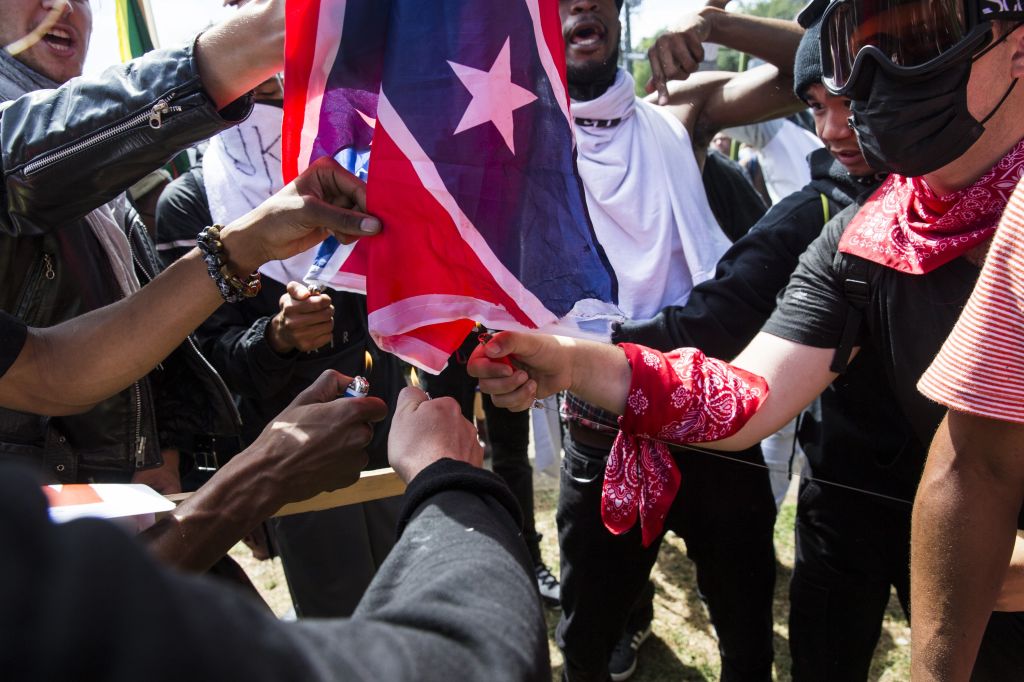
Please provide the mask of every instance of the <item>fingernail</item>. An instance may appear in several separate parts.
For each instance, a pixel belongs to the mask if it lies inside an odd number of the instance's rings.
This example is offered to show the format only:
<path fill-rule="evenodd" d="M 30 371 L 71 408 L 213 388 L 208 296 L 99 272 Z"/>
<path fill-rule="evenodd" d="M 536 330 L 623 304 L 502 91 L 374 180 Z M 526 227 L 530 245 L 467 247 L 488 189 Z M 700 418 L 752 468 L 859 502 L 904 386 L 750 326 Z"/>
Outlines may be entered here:
<path fill-rule="evenodd" d="M 497 343 L 491 342 L 485 346 L 485 353 L 489 356 L 493 357 L 501 353 L 501 348 Z"/>
<path fill-rule="evenodd" d="M 381 226 L 378 219 L 370 217 L 366 217 L 361 220 L 360 225 L 360 230 L 367 233 L 375 233 L 379 231 Z"/>

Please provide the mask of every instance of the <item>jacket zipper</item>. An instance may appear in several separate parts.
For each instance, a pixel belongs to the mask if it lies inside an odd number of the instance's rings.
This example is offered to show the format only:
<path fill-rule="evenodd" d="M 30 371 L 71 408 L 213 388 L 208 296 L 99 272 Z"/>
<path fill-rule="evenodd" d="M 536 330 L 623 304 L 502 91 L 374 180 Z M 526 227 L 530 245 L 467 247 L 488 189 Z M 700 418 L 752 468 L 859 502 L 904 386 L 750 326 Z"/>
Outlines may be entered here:
<path fill-rule="evenodd" d="M 142 389 L 140 380 L 133 385 L 135 401 L 135 467 L 137 471 L 145 465 L 145 455 L 146 437 L 142 432 Z M 152 282 L 152 277 L 137 255 L 133 242 L 132 226 L 127 234 L 129 248 L 133 261 L 148 279 Z M 162 363 L 158 363 L 158 367 L 162 367 Z"/>
<path fill-rule="evenodd" d="M 182 111 L 182 107 L 170 105 L 167 99 L 159 99 L 149 110 L 138 114 L 112 127 L 94 134 L 70 146 L 43 156 L 27 164 L 24 169 L 24 175 L 28 177 L 44 169 L 49 166 L 120 135 L 147 122 L 150 128 L 159 129 L 163 124 L 163 116 Z"/>
<path fill-rule="evenodd" d="M 145 451 L 146 437 L 141 433 L 142 429 L 142 410 L 141 387 L 139 382 L 135 382 L 133 386 L 133 390 L 135 401 L 135 441 L 136 445 L 135 454 L 135 469 L 138 470 L 144 467 L 145 463 Z"/>
<path fill-rule="evenodd" d="M 43 252 L 41 258 L 33 268 L 31 274 L 26 279 L 26 283 L 15 311 L 15 316 L 30 324 L 35 321 L 28 316 L 30 302 L 42 279 L 50 281 L 54 280 L 56 276 L 53 257 L 50 253 Z"/>

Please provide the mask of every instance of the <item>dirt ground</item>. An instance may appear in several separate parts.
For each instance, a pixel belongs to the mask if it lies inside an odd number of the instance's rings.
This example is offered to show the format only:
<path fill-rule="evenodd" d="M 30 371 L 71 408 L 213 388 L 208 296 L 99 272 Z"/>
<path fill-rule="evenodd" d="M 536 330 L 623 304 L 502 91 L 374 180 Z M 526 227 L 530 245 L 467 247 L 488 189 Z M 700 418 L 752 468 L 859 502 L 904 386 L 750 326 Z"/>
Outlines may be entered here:
<path fill-rule="evenodd" d="M 705 609 L 696 595 L 694 570 L 686 555 L 685 544 L 678 538 L 671 535 L 664 544 L 653 577 L 656 587 L 654 632 L 642 648 L 637 671 L 631 679 L 637 682 L 695 681 L 718 680 L 720 669 L 716 640 Z M 788 650 L 788 608 L 787 587 L 794 556 L 793 529 L 795 514 L 795 499 L 792 492 L 781 509 L 776 525 L 775 541 L 779 565 L 775 601 L 775 664 L 776 680 L 790 680 L 790 660 Z M 909 680 L 910 629 L 896 600 L 891 598 L 869 678 L 872 682 L 892 682 Z M 232 550 L 232 556 L 240 561 L 259 591 L 279 616 L 287 614 L 291 608 L 286 582 L 279 560 L 256 562 L 242 544 Z M 543 533 L 542 552 L 556 573 L 558 556 L 555 525 L 555 510 L 557 499 L 557 479 L 549 473 L 538 473 L 536 477 L 536 511 L 538 530 Z M 558 619 L 558 610 L 547 613 L 553 681 L 560 681 L 562 660 L 560 652 L 554 642 L 554 629 Z"/>

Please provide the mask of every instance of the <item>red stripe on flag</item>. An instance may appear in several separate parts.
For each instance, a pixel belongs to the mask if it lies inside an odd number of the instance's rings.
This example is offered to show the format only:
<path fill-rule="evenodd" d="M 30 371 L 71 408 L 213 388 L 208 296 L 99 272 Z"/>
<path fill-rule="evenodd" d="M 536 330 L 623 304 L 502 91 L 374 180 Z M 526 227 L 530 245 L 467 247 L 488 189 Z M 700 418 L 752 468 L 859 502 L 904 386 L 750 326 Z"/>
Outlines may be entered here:
<path fill-rule="evenodd" d="M 368 289 L 368 308 L 371 313 L 394 302 L 421 295 L 448 295 L 474 298 L 503 308 L 526 328 L 536 327 L 517 304 L 495 281 L 473 250 L 461 237 L 450 215 L 423 186 L 412 164 L 378 120 L 371 155 L 367 196 L 368 211 L 382 219 L 383 235 L 367 240 L 368 273 L 395 273 L 391 276 L 376 276 Z M 423 257 L 433 252 L 436 257 Z M 451 348 L 457 347 L 461 337 Z"/>
<path fill-rule="evenodd" d="M 289 182 L 297 176 L 301 134 L 304 122 L 308 88 L 316 48 L 320 6 L 319 0 L 287 0 L 286 7 L 284 122 L 282 133 L 282 170 L 285 183 Z"/>
<path fill-rule="evenodd" d="M 474 329 L 475 323 L 468 320 L 425 326 L 406 333 L 402 336 L 414 338 L 437 348 L 446 350 L 451 349 L 457 349 Z M 439 373 L 444 367 L 433 367 Z M 454 351 L 448 351 L 450 355 Z"/>
<path fill-rule="evenodd" d="M 565 46 L 558 0 L 539 0 L 539 7 L 541 18 L 541 27 L 545 42 L 561 77 L 561 86 L 565 92 L 566 102 L 569 98 L 567 88 Z M 556 84 L 552 83 L 552 87 L 556 87 Z"/>

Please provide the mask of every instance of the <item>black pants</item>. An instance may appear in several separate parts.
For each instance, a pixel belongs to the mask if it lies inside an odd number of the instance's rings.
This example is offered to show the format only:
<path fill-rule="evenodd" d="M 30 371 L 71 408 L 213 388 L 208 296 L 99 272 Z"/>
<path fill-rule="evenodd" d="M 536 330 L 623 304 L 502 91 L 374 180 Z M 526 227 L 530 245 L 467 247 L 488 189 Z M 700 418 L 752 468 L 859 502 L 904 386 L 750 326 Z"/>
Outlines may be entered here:
<path fill-rule="evenodd" d="M 685 540 L 688 556 L 696 566 L 697 584 L 719 638 L 723 680 L 770 680 L 773 660 L 772 602 L 775 577 L 773 530 L 776 512 L 767 470 L 700 452 L 682 451 L 675 456 L 682 475 L 681 487 L 664 525 Z M 571 682 L 608 679 L 608 658 L 631 613 L 648 607 L 644 593 L 661 544 L 660 539 L 647 548 L 642 546 L 639 526 L 620 536 L 612 535 L 601 522 L 600 501 L 606 451 L 582 445 L 566 437 L 558 513 L 563 613 L 555 637 L 564 654 L 566 676 Z M 763 463 L 758 450 L 736 454 L 734 458 Z"/>
<path fill-rule="evenodd" d="M 515 412 L 495 407 L 489 396 L 483 395 L 483 404 L 487 426 L 487 434 L 491 447 L 492 467 L 494 472 L 505 481 L 522 509 L 524 521 L 524 536 L 534 565 L 541 563 L 539 536 L 536 531 L 534 509 L 533 470 L 528 457 L 530 411 Z M 422 388 L 433 397 L 451 397 L 458 401 L 465 417 L 470 421 L 474 421 L 473 408 L 477 380 L 468 375 L 465 363 L 477 342 L 475 335 L 471 335 L 456 354 L 452 356 L 446 369 L 437 376 L 420 373 Z"/>
<path fill-rule="evenodd" d="M 867 679 L 871 661 L 880 638 L 882 622 L 892 586 L 905 612 L 909 614 L 909 584 L 911 507 L 829 485 L 806 480 L 801 483 L 796 522 L 796 559 L 790 589 L 790 644 L 794 682 L 816 682 L 820 680 L 862 682 Z M 972 680 L 1024 680 L 1024 619 L 1021 614 L 995 613 L 989 621 Z"/>
<path fill-rule="evenodd" d="M 386 558 L 396 540 L 396 528 L 403 501 L 401 496 L 319 511 L 275 518 L 268 521 L 282 563 L 297 616 L 304 618 L 334 618 L 351 616 L 377 571 Z"/>

